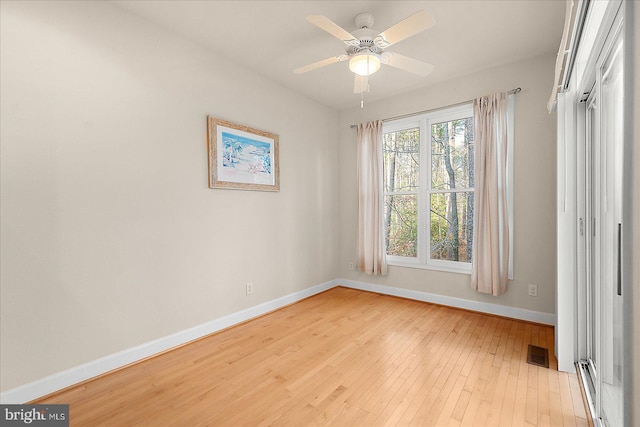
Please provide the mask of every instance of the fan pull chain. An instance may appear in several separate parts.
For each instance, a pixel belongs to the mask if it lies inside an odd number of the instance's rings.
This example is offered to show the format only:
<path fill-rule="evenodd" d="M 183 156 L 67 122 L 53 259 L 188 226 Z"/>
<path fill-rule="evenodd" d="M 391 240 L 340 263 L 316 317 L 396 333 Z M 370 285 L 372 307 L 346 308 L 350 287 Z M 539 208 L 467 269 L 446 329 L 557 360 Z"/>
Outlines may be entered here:
<path fill-rule="evenodd" d="M 363 109 L 364 107 L 364 96 L 365 88 L 361 87 L 361 97 L 360 108 Z M 367 76 L 369 75 L 370 65 L 370 56 L 368 55 L 366 56 L 367 62 Z M 367 86 L 366 90 L 368 91 L 368 80 L 367 82 Z"/>

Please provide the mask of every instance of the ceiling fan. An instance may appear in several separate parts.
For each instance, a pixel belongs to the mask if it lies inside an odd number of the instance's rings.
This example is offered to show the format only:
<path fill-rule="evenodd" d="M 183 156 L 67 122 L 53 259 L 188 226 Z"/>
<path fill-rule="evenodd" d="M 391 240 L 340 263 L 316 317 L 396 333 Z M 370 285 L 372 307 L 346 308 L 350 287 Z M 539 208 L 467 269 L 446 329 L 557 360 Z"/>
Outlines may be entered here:
<path fill-rule="evenodd" d="M 422 76 L 426 76 L 432 72 L 433 65 L 402 55 L 385 50 L 389 47 L 403 40 L 421 32 L 435 25 L 434 18 L 422 9 L 384 31 L 380 32 L 371 28 L 374 22 L 374 16 L 369 13 L 361 13 L 355 17 L 354 22 L 359 29 L 350 33 L 323 15 L 313 15 L 306 18 L 311 23 L 342 41 L 345 45 L 346 53 L 326 59 L 295 69 L 293 73 L 300 74 L 338 62 L 349 60 L 349 68 L 355 75 L 354 93 L 361 93 L 368 90 L 368 76 L 379 70 L 382 64 L 384 64 Z"/>

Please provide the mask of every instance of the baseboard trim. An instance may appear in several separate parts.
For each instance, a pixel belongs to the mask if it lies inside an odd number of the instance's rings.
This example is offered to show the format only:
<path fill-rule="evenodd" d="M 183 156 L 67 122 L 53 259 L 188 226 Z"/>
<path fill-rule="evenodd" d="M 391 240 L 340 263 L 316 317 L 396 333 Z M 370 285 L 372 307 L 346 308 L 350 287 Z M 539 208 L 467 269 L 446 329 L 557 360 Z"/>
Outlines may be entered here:
<path fill-rule="evenodd" d="M 554 325 L 556 316 L 552 314 L 452 297 L 412 290 L 343 279 L 335 279 L 231 314 L 174 334 L 131 348 L 46 377 L 4 392 L 0 393 L 0 404 L 20 404 L 34 400 L 158 354 L 219 331 L 265 314 L 335 287 L 340 286 L 448 306 L 550 325 Z"/>
<path fill-rule="evenodd" d="M 0 394 L 0 404 L 22 404 L 96 377 L 125 366 L 158 354 L 219 331 L 286 306 L 337 286 L 337 280 L 332 280 L 249 308 L 211 321 L 201 325 L 146 343 L 46 377 L 4 392 Z"/>
<path fill-rule="evenodd" d="M 480 312 L 543 324 L 550 325 L 555 325 L 556 318 L 555 314 L 540 312 L 519 308 L 470 300 L 424 292 L 357 281 L 342 279 L 335 280 L 340 286 L 410 299 Z"/>

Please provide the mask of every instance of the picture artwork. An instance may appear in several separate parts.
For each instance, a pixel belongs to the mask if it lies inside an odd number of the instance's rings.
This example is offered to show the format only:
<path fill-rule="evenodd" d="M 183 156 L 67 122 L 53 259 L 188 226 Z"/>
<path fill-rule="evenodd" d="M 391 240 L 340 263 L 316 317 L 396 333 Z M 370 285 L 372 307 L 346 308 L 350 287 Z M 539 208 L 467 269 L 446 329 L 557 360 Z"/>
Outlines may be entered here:
<path fill-rule="evenodd" d="M 254 190 L 273 191 L 279 191 L 278 142 L 278 135 L 214 118 L 209 117 L 208 121 L 209 147 L 209 188 L 220 188 Z"/>

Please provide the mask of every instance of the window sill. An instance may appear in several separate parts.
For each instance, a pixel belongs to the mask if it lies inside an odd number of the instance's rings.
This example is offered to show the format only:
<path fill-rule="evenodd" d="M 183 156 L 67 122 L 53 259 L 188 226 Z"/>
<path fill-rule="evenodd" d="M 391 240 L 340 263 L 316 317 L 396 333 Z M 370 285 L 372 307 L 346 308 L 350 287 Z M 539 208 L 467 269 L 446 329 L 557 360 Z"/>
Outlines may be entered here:
<path fill-rule="evenodd" d="M 389 260 L 388 258 L 387 262 L 388 266 L 401 267 L 413 268 L 418 269 L 439 271 L 462 274 L 471 275 L 471 265 L 466 263 L 461 266 L 431 265 L 416 262 L 401 260 Z"/>

